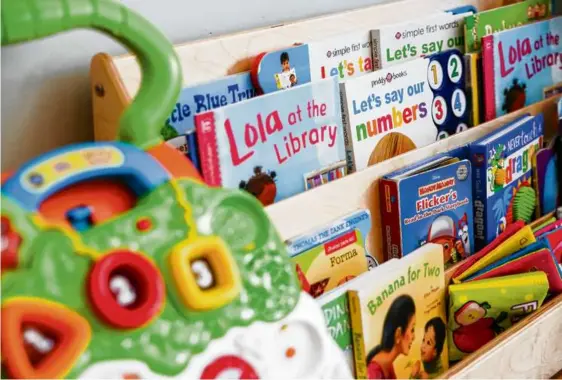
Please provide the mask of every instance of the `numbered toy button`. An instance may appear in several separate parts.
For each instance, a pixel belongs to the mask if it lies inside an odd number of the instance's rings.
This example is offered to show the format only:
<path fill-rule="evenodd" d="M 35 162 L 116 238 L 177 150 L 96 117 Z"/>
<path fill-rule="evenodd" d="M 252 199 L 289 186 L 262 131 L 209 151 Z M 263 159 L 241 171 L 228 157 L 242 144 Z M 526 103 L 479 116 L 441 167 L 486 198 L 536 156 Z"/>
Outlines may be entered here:
<path fill-rule="evenodd" d="M 119 329 L 135 329 L 145 325 L 155 318 L 164 305 L 165 297 L 165 286 L 161 275 L 157 267 L 147 258 L 142 255 L 128 251 L 118 251 L 106 255 L 95 264 L 90 274 L 88 285 L 89 296 L 94 310 L 100 319 L 112 326 Z"/>
<path fill-rule="evenodd" d="M 444 76 L 443 69 L 439 61 L 435 60 L 430 62 L 428 69 L 428 80 L 430 87 L 434 90 L 440 89 L 443 83 Z"/>
<path fill-rule="evenodd" d="M 21 236 L 14 229 L 10 221 L 7 217 L 3 216 L 1 218 L 1 271 L 11 270 L 16 268 L 18 264 L 18 257 L 19 247 L 21 246 L 22 240 Z"/>
<path fill-rule="evenodd" d="M 465 131 L 468 130 L 468 126 L 464 123 L 461 123 L 457 126 L 456 133 L 460 133 Z"/>
<path fill-rule="evenodd" d="M 453 92 L 451 101 L 453 114 L 457 117 L 460 118 L 465 114 L 467 106 L 467 102 L 466 97 L 464 91 L 460 89 L 457 89 Z"/>
<path fill-rule="evenodd" d="M 446 131 L 440 131 L 437 136 L 437 140 L 441 140 L 446 138 L 449 137 L 449 133 Z"/>
<path fill-rule="evenodd" d="M 448 76 L 451 82 L 455 83 L 459 83 L 462 77 L 463 73 L 463 64 L 462 60 L 460 56 L 456 54 L 453 54 L 449 57 L 447 66 Z"/>
<path fill-rule="evenodd" d="M 445 100 L 442 96 L 438 96 L 434 98 L 432 106 L 432 114 L 434 122 L 439 126 L 444 124 L 447 117 L 448 111 L 447 104 Z"/>

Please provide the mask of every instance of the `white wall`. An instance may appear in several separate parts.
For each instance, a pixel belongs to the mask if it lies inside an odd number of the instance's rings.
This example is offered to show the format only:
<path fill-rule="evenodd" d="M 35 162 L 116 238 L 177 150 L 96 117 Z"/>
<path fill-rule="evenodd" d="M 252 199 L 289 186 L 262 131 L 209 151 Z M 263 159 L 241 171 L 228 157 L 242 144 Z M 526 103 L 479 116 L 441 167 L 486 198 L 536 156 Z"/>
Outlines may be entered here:
<path fill-rule="evenodd" d="M 42 40 L 14 46 L 3 47 L 1 59 L 2 68 L 1 77 L 2 92 L 1 107 L 1 145 L 2 171 L 14 169 L 28 159 L 62 145 L 93 138 L 91 107 L 88 72 L 91 57 L 98 52 L 105 51 L 113 54 L 124 53 L 123 49 L 107 37 L 91 31 L 74 31 Z M 295 20 L 379 3 L 383 0 L 212 0 L 203 1 L 184 0 L 122 0 L 125 4 L 138 11 L 155 24 L 175 43 Z"/>

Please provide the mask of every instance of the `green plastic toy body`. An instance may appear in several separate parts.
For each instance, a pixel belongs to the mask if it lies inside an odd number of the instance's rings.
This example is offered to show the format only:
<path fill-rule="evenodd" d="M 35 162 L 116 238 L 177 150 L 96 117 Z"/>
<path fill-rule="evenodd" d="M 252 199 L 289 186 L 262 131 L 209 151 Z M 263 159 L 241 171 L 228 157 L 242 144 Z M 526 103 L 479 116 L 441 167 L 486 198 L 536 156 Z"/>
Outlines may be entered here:
<path fill-rule="evenodd" d="M 2 45 L 22 42 L 81 27 L 99 29 L 118 39 L 137 55 L 144 75 L 140 90 L 121 120 L 118 142 L 76 144 L 48 153 L 25 164 L 1 184 L 2 252 L 2 289 L 1 353 L 3 378 L 57 378 L 62 377 L 125 378 L 183 377 L 187 378 L 350 377 L 343 358 L 325 328 L 322 312 L 316 303 L 300 289 L 283 244 L 259 202 L 245 192 L 206 187 L 202 183 L 186 157 L 161 141 L 158 130 L 176 101 L 181 83 L 180 67 L 172 46 L 154 27 L 119 3 L 109 0 L 4 0 L 2 4 Z"/>

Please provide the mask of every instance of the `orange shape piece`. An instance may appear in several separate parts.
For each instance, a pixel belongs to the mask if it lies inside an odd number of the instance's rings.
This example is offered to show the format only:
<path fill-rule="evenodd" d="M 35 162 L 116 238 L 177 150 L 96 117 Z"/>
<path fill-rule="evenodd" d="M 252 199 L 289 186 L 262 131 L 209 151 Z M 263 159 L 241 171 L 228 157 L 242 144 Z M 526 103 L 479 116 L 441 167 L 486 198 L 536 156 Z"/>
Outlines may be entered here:
<path fill-rule="evenodd" d="M 161 143 L 147 150 L 147 153 L 156 159 L 168 172 L 173 178 L 190 178 L 198 182 L 202 182 L 202 179 L 199 173 L 190 160 L 182 153 L 175 148 L 165 143 Z"/>
<path fill-rule="evenodd" d="M 74 311 L 61 304 L 36 298 L 21 297 L 8 300 L 2 305 L 1 338 L 2 361 L 10 377 L 17 378 L 61 378 L 65 377 L 90 343 L 91 335 L 91 329 L 87 320 Z M 53 339 L 52 347 L 45 347 L 45 342 L 37 342 L 42 347 L 35 350 L 29 348 L 30 343 L 24 340 L 24 330 L 33 332 L 37 337 L 38 333 Z"/>

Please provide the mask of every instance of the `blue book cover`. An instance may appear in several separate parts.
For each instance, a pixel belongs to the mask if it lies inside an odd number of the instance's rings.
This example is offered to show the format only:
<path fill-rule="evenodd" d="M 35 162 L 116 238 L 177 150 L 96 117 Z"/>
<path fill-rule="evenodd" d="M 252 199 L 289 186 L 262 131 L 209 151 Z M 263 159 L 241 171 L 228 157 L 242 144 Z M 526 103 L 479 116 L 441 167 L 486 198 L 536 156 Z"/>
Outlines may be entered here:
<path fill-rule="evenodd" d="M 295 256 L 321 245 L 329 242 L 343 234 L 356 230 L 360 233 L 364 243 L 364 247 L 368 262 L 369 270 L 377 266 L 377 262 L 373 255 L 368 252 L 366 243 L 371 227 L 371 218 L 369 209 L 361 209 L 343 217 L 319 229 L 306 234 L 300 235 L 286 241 L 287 248 L 288 252 L 291 257 Z"/>
<path fill-rule="evenodd" d="M 194 116 L 197 114 L 252 98 L 258 94 L 252 84 L 249 72 L 227 76 L 217 80 L 183 88 L 180 93 L 179 98 L 161 130 L 161 135 L 163 139 L 186 155 L 192 162 L 196 168 L 200 170 L 198 147 L 195 129 Z"/>
<path fill-rule="evenodd" d="M 338 89 L 337 78 L 333 77 L 328 79 L 257 97 L 248 101 L 227 106 L 195 116 L 203 178 L 209 185 L 245 189 L 266 205 L 305 191 L 303 174 L 329 166 L 345 159 L 340 100 Z"/>
<path fill-rule="evenodd" d="M 474 175 L 474 192 L 475 242 L 477 251 L 482 249 L 504 231 L 507 226 L 515 221 L 522 215 L 522 211 L 515 201 L 518 192 L 522 190 L 519 201 L 523 204 L 534 201 L 535 193 L 528 190 L 533 188 L 532 179 L 532 159 L 535 153 L 542 147 L 544 122 L 543 115 L 528 116 L 505 126 L 487 137 L 470 144 L 470 154 Z"/>
<path fill-rule="evenodd" d="M 486 120 L 491 120 L 502 115 L 515 111 L 542 100 L 552 92 L 552 86 L 562 82 L 562 16 L 495 33 L 482 39 L 485 115 Z"/>
<path fill-rule="evenodd" d="M 474 253 L 472 195 L 472 174 L 470 161 L 449 157 L 448 161 L 439 159 L 441 165 L 431 169 L 395 175 L 394 173 L 383 178 L 379 187 L 381 202 L 381 216 L 383 227 L 383 247 L 386 259 L 399 258 L 409 254 L 428 242 L 443 245 L 444 265 L 449 266 L 469 256 Z"/>

